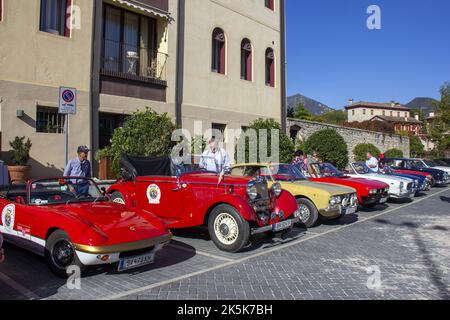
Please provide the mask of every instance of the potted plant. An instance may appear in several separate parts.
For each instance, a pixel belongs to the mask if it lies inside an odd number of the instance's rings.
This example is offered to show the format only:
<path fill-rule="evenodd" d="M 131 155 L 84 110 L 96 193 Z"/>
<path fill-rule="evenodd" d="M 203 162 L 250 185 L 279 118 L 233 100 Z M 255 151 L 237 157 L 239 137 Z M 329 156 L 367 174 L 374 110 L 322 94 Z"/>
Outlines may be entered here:
<path fill-rule="evenodd" d="M 26 182 L 30 178 L 31 167 L 28 163 L 30 157 L 29 153 L 32 146 L 30 139 L 25 142 L 25 137 L 17 137 L 12 141 L 10 142 L 10 146 L 12 149 L 12 155 L 11 159 L 13 165 L 8 167 L 10 177 L 12 184 L 22 183 Z"/>

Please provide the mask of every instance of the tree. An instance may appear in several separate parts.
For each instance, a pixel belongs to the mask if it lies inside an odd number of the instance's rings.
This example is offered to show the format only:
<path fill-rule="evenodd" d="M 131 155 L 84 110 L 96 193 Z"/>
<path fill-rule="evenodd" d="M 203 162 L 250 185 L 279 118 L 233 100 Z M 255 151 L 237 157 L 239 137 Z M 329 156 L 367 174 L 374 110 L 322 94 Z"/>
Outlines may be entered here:
<path fill-rule="evenodd" d="M 425 152 L 424 146 L 421 141 L 419 137 L 414 135 L 412 135 L 408 138 L 410 138 L 410 152 L 412 157 L 415 158 L 420 158 L 424 156 Z"/>
<path fill-rule="evenodd" d="M 113 135 L 111 146 L 99 152 L 99 156 L 109 156 L 113 158 L 112 170 L 118 175 L 120 175 L 120 169 L 119 162 L 122 155 L 127 154 L 134 156 L 169 156 L 174 145 L 171 140 L 172 134 L 176 127 L 167 113 L 159 114 L 148 108 L 144 111 L 139 111 L 134 114 L 125 121 L 123 128 L 116 129 Z"/>
<path fill-rule="evenodd" d="M 325 162 L 329 162 L 341 169 L 344 169 L 349 163 L 347 145 L 342 136 L 338 134 L 335 130 L 331 129 L 326 129 L 317 132 L 311 135 L 304 144 L 305 150 L 308 154 L 312 154 L 315 151 L 321 159 Z"/>
<path fill-rule="evenodd" d="M 440 157 L 446 149 L 450 147 L 450 140 L 449 136 L 450 124 L 450 83 L 446 83 L 440 88 L 441 96 L 441 101 L 435 104 L 436 112 L 436 116 L 430 128 L 430 136 L 433 141 L 437 146 L 436 154 Z"/>
<path fill-rule="evenodd" d="M 358 161 L 363 161 L 367 160 L 367 153 L 369 153 L 370 152 L 373 156 L 378 157 L 381 153 L 381 152 L 377 147 L 372 144 L 368 143 L 361 143 L 363 144 L 359 144 L 354 148 L 353 152 L 355 156 L 355 160 Z"/>
<path fill-rule="evenodd" d="M 347 114 L 345 110 L 334 110 L 326 113 L 320 116 L 322 118 L 324 123 L 326 123 L 336 125 L 341 125 L 345 122 L 346 122 L 348 118 Z"/>
<path fill-rule="evenodd" d="M 266 141 L 260 141 L 260 134 L 261 130 L 267 130 L 267 143 L 268 157 L 272 157 L 272 151 L 271 130 L 278 130 L 280 139 L 279 144 L 279 161 L 282 163 L 290 163 L 294 156 L 294 143 L 283 131 L 279 123 L 272 119 L 257 119 L 249 125 L 248 129 L 238 138 L 235 149 L 238 151 L 238 145 L 245 145 L 245 162 L 250 161 L 250 153 L 252 149 L 249 144 L 248 137 L 248 132 L 249 134 L 253 128 L 256 132 L 257 143 L 255 147 L 257 154 L 257 161 L 261 162 L 259 151 L 261 147 L 265 146 Z M 239 162 L 238 152 L 235 152 L 235 160 Z"/>
<path fill-rule="evenodd" d="M 311 121 L 313 117 L 311 113 L 305 108 L 304 104 L 300 103 L 295 110 L 294 113 L 293 117 L 297 119 Z"/>
<path fill-rule="evenodd" d="M 384 154 L 386 158 L 403 158 L 404 156 L 404 154 L 402 150 L 396 148 L 392 148 L 394 149 L 387 150 Z"/>
<path fill-rule="evenodd" d="M 363 122 L 344 122 L 342 125 L 346 127 L 359 129 L 372 131 L 385 133 L 388 134 L 394 134 L 395 132 L 395 128 L 393 124 L 391 123 L 386 122 L 382 121 L 365 121 Z"/>
<path fill-rule="evenodd" d="M 294 108 L 292 107 L 288 107 L 287 112 L 287 118 L 294 118 L 295 112 L 294 113 Z"/>

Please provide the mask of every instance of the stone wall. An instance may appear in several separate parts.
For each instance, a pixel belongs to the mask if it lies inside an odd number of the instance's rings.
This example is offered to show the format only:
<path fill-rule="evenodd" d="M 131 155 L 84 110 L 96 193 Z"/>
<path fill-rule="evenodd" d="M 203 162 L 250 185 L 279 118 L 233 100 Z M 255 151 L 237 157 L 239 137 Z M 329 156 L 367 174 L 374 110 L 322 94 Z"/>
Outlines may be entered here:
<path fill-rule="evenodd" d="M 385 134 L 377 132 L 362 130 L 327 124 L 308 121 L 292 119 L 288 119 L 287 124 L 287 134 L 292 137 L 296 136 L 300 140 L 304 141 L 310 137 L 313 134 L 318 131 L 326 129 L 333 129 L 341 135 L 347 143 L 350 161 L 354 161 L 354 156 L 353 151 L 356 145 L 363 143 L 370 143 L 376 146 L 383 152 L 393 148 L 397 148 L 403 151 L 405 157 L 410 157 L 410 147 L 409 138 L 394 134 Z"/>

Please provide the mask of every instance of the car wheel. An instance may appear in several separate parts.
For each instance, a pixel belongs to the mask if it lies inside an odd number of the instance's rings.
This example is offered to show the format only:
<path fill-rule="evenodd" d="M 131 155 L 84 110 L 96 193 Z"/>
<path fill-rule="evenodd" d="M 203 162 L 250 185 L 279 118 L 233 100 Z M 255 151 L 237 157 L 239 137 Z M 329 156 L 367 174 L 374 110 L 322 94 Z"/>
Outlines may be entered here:
<path fill-rule="evenodd" d="M 111 194 L 111 200 L 114 204 L 115 203 L 126 205 L 125 199 L 124 198 L 121 192 L 116 191 Z"/>
<path fill-rule="evenodd" d="M 319 213 L 315 205 L 310 200 L 302 198 L 298 198 L 297 201 L 299 211 L 302 218 L 302 221 L 306 221 L 303 224 L 308 228 L 314 227 L 317 223 L 319 217 Z"/>
<path fill-rule="evenodd" d="M 50 268 L 53 273 L 59 277 L 64 278 L 68 278 L 67 269 L 72 266 L 75 266 L 79 268 L 81 273 L 85 270 L 86 266 L 82 264 L 77 255 L 74 247 L 70 239 L 66 233 L 62 230 L 58 230 L 50 235 L 46 242 L 45 257 Z"/>
<path fill-rule="evenodd" d="M 234 253 L 239 251 L 248 243 L 250 235 L 250 228 L 249 224 L 239 213 L 235 208 L 229 205 L 219 205 L 211 212 L 208 223 L 208 229 L 211 238 L 217 247 L 221 250 Z"/>

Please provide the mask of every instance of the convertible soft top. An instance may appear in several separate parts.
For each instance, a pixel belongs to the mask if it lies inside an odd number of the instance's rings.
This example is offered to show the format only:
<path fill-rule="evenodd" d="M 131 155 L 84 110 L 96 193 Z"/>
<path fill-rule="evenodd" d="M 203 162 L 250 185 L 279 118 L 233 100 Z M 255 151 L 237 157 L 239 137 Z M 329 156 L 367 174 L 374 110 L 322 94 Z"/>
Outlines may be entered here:
<path fill-rule="evenodd" d="M 151 176 L 175 176 L 175 168 L 172 161 L 171 157 L 140 157 L 136 156 L 122 155 L 120 162 L 120 167 L 122 172 L 126 172 L 131 175 L 135 179 L 136 177 Z"/>

